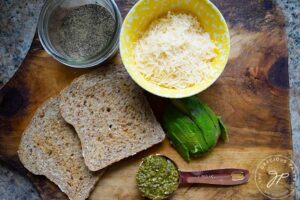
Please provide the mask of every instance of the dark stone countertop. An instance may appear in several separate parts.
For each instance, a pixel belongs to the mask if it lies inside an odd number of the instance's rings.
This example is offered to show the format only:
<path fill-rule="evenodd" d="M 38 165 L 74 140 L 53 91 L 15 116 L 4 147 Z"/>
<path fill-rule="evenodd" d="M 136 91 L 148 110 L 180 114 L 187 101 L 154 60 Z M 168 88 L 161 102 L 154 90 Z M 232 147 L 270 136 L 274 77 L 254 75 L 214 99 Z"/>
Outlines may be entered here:
<path fill-rule="evenodd" d="M 300 0 L 277 0 L 278 3 L 283 10 L 285 14 L 286 18 L 286 30 L 288 39 L 289 59 L 289 66 L 290 88 L 290 102 L 291 124 L 293 137 L 294 161 L 299 170 L 300 168 Z M 300 178 L 298 173 L 298 178 L 296 186 L 296 199 L 300 199 Z"/>

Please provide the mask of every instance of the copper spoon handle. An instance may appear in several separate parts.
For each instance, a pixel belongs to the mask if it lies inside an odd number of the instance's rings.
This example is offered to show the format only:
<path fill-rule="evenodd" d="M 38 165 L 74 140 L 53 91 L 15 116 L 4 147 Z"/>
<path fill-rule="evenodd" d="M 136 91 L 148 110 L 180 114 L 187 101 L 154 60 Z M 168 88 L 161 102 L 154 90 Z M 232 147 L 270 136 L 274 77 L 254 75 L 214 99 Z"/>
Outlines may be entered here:
<path fill-rule="evenodd" d="M 205 184 L 230 186 L 231 185 L 238 185 L 243 184 L 248 182 L 249 178 L 250 175 L 248 170 L 244 169 L 239 169 L 230 168 L 226 169 L 220 169 L 201 171 L 188 172 L 186 171 L 180 171 L 180 184 L 189 184 L 196 183 Z"/>

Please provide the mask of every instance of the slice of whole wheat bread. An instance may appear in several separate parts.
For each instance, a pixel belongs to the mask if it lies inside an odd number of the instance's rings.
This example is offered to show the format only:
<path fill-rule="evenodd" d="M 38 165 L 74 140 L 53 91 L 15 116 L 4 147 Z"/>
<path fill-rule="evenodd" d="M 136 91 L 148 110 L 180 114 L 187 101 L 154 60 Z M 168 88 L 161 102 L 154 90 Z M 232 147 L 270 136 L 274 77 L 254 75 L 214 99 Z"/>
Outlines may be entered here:
<path fill-rule="evenodd" d="M 143 92 L 130 78 L 121 68 L 111 67 L 108 71 L 98 70 L 80 77 L 61 93 L 60 107 L 62 115 L 67 122 L 73 125 L 80 138 L 83 149 L 83 154 L 85 162 L 90 170 L 96 171 L 122 159 L 128 157 L 148 148 L 162 141 L 166 137 L 160 125 L 156 120 Z"/>
<path fill-rule="evenodd" d="M 53 182 L 58 185 L 61 190 L 72 200 L 85 200 L 104 171 L 101 171 L 96 173 L 88 170 L 84 163 L 80 141 L 72 126 L 71 126 L 64 121 L 59 110 L 59 97 L 54 97 L 46 101 L 37 111 L 30 124 L 24 132 L 21 140 L 18 152 L 21 161 L 25 167 L 34 174 L 39 175 L 44 175 Z"/>

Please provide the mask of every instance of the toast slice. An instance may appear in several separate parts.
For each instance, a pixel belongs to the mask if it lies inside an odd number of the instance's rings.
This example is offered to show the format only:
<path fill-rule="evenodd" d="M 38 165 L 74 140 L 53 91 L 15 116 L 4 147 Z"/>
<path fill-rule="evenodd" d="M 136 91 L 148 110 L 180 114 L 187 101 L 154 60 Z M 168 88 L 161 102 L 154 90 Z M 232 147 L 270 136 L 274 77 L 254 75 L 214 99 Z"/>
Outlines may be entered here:
<path fill-rule="evenodd" d="M 112 67 L 108 70 L 97 70 L 80 77 L 61 93 L 60 109 L 63 117 L 67 122 L 73 125 L 80 138 L 83 149 L 83 154 L 85 162 L 90 170 L 95 171 L 102 169 L 111 164 L 148 148 L 164 140 L 165 135 L 160 125 L 156 120 L 154 115 L 141 88 L 140 88 L 132 81 L 127 73 L 120 67 Z"/>
<path fill-rule="evenodd" d="M 34 116 L 30 124 L 23 134 L 18 152 L 20 160 L 26 168 L 34 174 L 39 175 L 44 175 L 53 182 L 72 200 L 83 200 L 88 198 L 89 194 L 100 177 L 104 171 L 101 171 L 96 173 L 88 170 L 84 163 L 80 141 L 72 126 L 71 126 L 64 121 L 59 110 L 59 97 L 54 97 L 45 102 L 38 110 Z"/>

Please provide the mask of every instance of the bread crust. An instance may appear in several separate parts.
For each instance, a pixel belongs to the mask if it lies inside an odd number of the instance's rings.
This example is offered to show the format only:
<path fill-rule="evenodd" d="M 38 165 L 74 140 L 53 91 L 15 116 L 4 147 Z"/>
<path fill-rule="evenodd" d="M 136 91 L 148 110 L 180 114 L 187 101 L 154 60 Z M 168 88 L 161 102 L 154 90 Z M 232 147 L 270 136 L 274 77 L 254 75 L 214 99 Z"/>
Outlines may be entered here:
<path fill-rule="evenodd" d="M 52 97 L 45 102 L 36 112 L 31 122 L 23 134 L 18 151 L 19 157 L 24 166 L 32 173 L 38 175 L 44 175 L 53 182 L 72 200 L 82 200 L 87 199 L 94 186 L 104 171 L 94 172 L 89 171 L 85 165 L 82 153 L 80 141 L 72 126 L 66 123 L 62 117 L 59 110 L 59 97 Z"/>
<path fill-rule="evenodd" d="M 73 126 L 78 134 L 82 144 L 84 160 L 90 170 L 95 171 L 102 169 L 120 160 L 133 155 L 154 145 L 164 140 L 165 135 L 160 125 L 156 120 L 154 115 L 146 98 L 143 93 L 143 90 L 134 83 L 126 72 L 123 66 L 112 66 L 108 69 L 100 69 L 80 77 L 72 82 L 70 86 L 61 92 L 60 110 L 64 119 Z"/>

